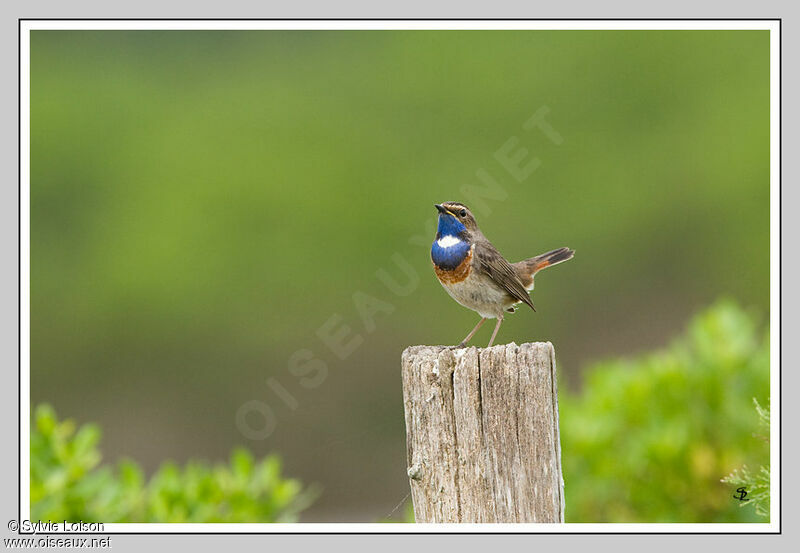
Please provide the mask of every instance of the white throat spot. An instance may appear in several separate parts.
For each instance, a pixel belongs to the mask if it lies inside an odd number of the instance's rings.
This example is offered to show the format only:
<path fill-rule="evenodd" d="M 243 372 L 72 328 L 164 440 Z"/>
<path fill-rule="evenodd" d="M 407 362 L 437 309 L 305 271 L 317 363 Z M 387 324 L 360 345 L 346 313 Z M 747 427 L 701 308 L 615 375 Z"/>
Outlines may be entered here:
<path fill-rule="evenodd" d="M 461 243 L 460 239 L 452 235 L 447 235 L 442 237 L 437 241 L 437 245 L 441 248 L 448 248 Z"/>

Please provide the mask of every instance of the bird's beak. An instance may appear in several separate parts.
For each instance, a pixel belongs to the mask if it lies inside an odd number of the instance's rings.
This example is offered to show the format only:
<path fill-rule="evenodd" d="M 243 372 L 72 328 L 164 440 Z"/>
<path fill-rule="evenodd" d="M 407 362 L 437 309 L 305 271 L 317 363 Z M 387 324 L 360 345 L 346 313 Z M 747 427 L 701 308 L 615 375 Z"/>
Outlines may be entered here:
<path fill-rule="evenodd" d="M 443 214 L 447 214 L 449 213 L 447 209 L 441 205 L 439 204 L 435 204 L 436 209 L 441 213 Z"/>

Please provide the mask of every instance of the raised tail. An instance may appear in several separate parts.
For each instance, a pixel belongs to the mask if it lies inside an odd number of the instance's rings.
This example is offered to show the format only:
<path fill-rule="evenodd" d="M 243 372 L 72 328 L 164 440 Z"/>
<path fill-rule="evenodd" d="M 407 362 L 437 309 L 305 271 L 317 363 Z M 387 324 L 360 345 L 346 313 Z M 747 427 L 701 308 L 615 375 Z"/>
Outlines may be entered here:
<path fill-rule="evenodd" d="M 555 265 L 572 258 L 575 252 L 569 248 L 564 247 L 524 260 L 513 264 L 518 276 L 527 290 L 533 289 L 533 276 L 539 271 L 547 267 Z"/>
<path fill-rule="evenodd" d="M 523 261 L 528 266 L 532 272 L 533 275 L 540 270 L 557 264 L 570 259 L 574 256 L 574 251 L 567 247 L 563 247 Z"/>

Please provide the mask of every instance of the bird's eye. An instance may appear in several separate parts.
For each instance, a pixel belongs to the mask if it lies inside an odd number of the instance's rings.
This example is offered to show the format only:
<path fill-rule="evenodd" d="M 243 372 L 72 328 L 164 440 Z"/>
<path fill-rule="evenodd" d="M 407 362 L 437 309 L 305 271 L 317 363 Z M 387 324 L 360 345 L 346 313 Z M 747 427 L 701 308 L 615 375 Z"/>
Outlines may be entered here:
<path fill-rule="evenodd" d="M 459 214 L 461 217 L 465 217 L 467 213 L 465 209 L 462 209 L 459 213 Z"/>

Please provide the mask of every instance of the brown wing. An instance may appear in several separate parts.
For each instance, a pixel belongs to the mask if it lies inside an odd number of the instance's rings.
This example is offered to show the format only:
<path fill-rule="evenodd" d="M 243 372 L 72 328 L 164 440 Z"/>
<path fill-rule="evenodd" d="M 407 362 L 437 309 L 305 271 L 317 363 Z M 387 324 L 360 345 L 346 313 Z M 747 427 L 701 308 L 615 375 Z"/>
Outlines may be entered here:
<path fill-rule="evenodd" d="M 530 306 L 535 312 L 535 309 L 528 293 L 517 275 L 516 271 L 488 241 L 480 241 L 475 244 L 474 256 L 476 261 L 484 272 L 496 283 L 500 286 L 513 298 Z"/>

